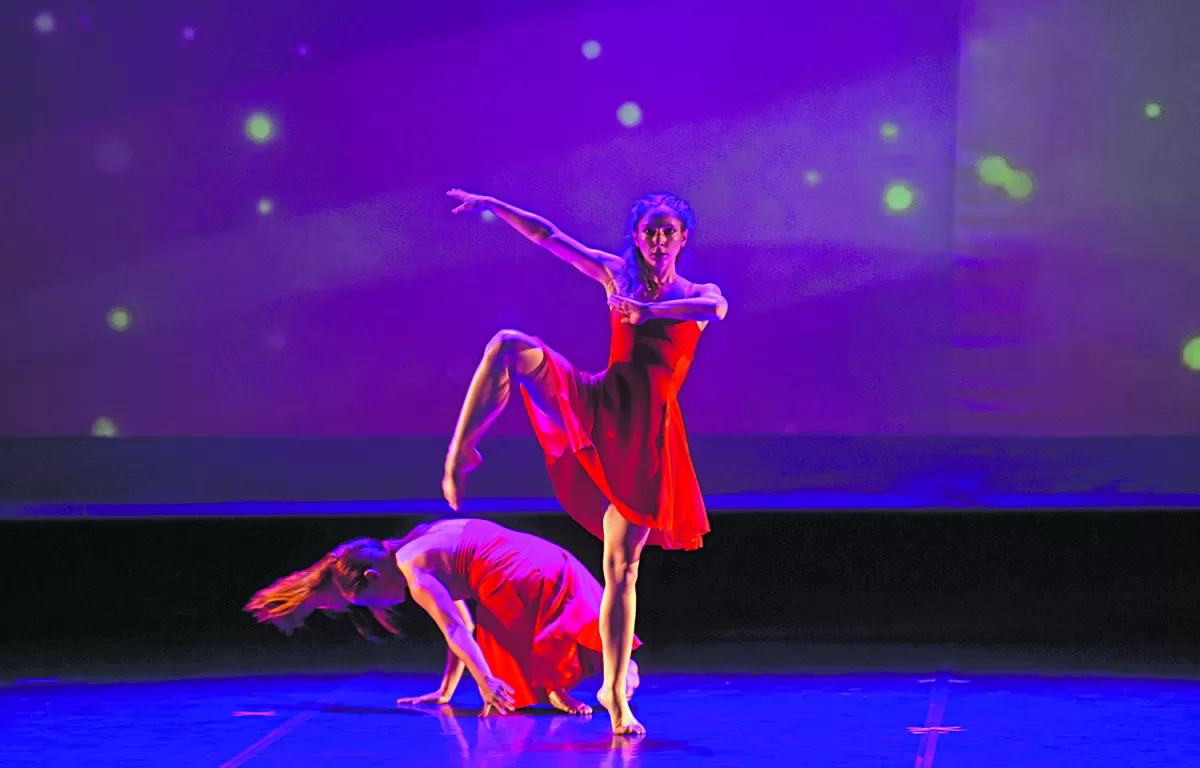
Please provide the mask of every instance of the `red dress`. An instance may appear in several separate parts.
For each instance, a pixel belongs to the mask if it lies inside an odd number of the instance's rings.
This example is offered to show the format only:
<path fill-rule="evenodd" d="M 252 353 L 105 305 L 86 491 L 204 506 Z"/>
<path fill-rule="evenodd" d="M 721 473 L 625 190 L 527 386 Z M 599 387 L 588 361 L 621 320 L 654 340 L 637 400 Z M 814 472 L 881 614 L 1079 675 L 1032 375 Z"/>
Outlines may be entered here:
<path fill-rule="evenodd" d="M 652 529 L 647 543 L 670 549 L 698 550 L 710 529 L 700 488 L 694 471 L 677 396 L 693 358 L 702 329 L 698 322 L 654 319 L 640 325 L 622 323 L 616 310 L 610 312 L 611 340 L 608 369 L 595 375 L 577 371 L 565 358 L 544 346 L 546 371 L 539 375 L 552 377 L 564 425 L 563 429 L 538 410 L 523 388 L 522 395 L 532 423 L 546 457 L 547 466 L 558 500 L 572 517 L 597 537 L 603 538 L 602 518 L 610 502 L 626 520 Z"/>
<path fill-rule="evenodd" d="M 487 520 L 468 520 L 454 554 L 454 573 L 467 584 L 477 601 L 475 638 L 493 674 L 513 687 L 516 708 L 548 702 L 547 690 L 571 691 L 583 679 L 597 672 L 587 655 L 580 654 L 580 647 L 603 653 L 598 624 L 602 587 L 587 569 L 567 551 L 531 535 L 509 530 Z M 634 648 L 642 644 L 634 637 Z"/>

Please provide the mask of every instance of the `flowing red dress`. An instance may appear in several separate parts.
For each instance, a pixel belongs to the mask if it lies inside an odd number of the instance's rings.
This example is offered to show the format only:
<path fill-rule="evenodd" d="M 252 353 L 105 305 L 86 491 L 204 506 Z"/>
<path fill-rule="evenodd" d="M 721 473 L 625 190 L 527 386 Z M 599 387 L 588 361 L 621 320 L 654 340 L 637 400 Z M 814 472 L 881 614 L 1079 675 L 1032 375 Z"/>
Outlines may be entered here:
<path fill-rule="evenodd" d="M 710 530 L 701 491 L 693 467 L 677 395 L 688 371 L 703 328 L 697 322 L 655 319 L 639 325 L 624 324 L 615 310 L 610 312 L 611 340 L 608 367 L 596 375 L 577 371 L 564 357 L 544 345 L 546 369 L 537 375 L 552 377 L 563 422 L 562 428 L 535 406 L 523 388 L 523 399 L 546 458 L 547 467 L 557 498 L 567 512 L 590 532 L 603 539 L 602 519 L 610 502 L 627 521 L 652 528 L 647 543 L 669 549 L 695 550 L 702 546 L 702 537 Z"/>
<path fill-rule="evenodd" d="M 512 687 L 516 708 L 548 703 L 547 690 L 571 691 L 583 679 L 598 672 L 580 647 L 603 653 L 598 623 L 602 588 L 594 576 L 570 553 L 544 540 L 482 520 L 468 520 L 454 554 L 454 572 L 468 586 L 477 601 L 475 638 L 493 674 Z M 635 636 L 634 648 L 642 644 Z"/>

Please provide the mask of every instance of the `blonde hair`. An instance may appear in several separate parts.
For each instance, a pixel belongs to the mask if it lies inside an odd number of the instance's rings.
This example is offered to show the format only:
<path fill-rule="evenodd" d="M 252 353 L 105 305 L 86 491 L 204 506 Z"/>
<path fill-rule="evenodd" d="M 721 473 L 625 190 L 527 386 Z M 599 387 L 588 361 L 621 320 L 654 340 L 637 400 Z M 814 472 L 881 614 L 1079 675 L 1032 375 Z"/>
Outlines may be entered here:
<path fill-rule="evenodd" d="M 321 593 L 340 598 L 338 607 L 321 607 L 324 613 L 348 613 L 359 633 L 368 639 L 376 639 L 377 635 L 367 616 L 373 617 L 389 634 L 401 634 L 394 609 L 353 605 L 351 601 L 366 582 L 365 572 L 407 543 L 426 532 L 430 524 L 422 524 L 401 539 L 390 541 L 362 538 L 343 543 L 309 567 L 284 577 L 256 593 L 242 609 L 254 616 L 259 623 L 272 623 L 288 636 L 300 628 L 314 611 L 313 598 Z"/>
<path fill-rule="evenodd" d="M 243 609 L 252 614 L 259 623 L 272 623 L 288 636 L 302 625 L 314 609 L 310 601 L 317 594 L 328 589 L 333 584 L 331 567 L 337 558 L 332 552 L 313 565 L 284 577 L 254 594 Z"/>

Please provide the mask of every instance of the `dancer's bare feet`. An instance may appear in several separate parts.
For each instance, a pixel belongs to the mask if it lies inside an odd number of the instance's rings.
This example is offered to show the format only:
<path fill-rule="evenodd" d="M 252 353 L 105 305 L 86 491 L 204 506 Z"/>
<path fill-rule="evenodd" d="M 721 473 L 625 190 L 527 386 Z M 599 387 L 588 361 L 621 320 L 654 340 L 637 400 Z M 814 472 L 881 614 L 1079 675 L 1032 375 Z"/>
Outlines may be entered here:
<path fill-rule="evenodd" d="M 557 709 L 568 714 L 577 715 L 584 715 L 591 714 L 592 708 L 588 705 L 572 696 L 567 692 L 555 690 L 549 690 L 548 695 L 550 703 Z"/>
<path fill-rule="evenodd" d="M 451 445 L 446 458 L 442 485 L 443 495 L 451 508 L 458 511 L 464 497 L 465 481 L 466 475 L 475 470 L 482 462 L 482 457 L 478 450 L 471 448 L 464 449 Z"/>
<path fill-rule="evenodd" d="M 631 658 L 628 668 L 626 678 L 626 695 L 627 699 L 632 699 L 636 690 L 640 684 L 640 675 L 637 663 Z"/>
<path fill-rule="evenodd" d="M 608 710 L 612 724 L 612 732 L 616 735 L 644 735 L 646 731 L 645 727 L 635 718 L 628 704 L 628 698 L 624 695 L 619 695 L 617 691 L 602 687 L 597 696 L 598 702 Z"/>

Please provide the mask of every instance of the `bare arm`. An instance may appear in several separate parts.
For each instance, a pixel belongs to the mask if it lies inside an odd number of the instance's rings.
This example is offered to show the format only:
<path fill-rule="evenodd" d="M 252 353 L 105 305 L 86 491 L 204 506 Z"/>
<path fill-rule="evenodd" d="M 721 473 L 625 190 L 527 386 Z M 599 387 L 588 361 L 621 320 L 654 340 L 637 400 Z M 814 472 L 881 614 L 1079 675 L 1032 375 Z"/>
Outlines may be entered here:
<path fill-rule="evenodd" d="M 690 320 L 702 322 L 724 319 L 727 309 L 727 304 L 723 297 L 694 297 L 683 299 L 650 303 L 648 306 L 651 318 Z"/>
<path fill-rule="evenodd" d="M 443 703 L 448 702 L 456 691 L 466 666 L 460 657 L 448 645 L 447 650 L 447 660 L 442 681 L 439 692 Z M 467 631 L 473 635 L 474 625 L 469 609 L 465 601 L 460 600 L 454 602 L 467 628 Z"/>
<path fill-rule="evenodd" d="M 588 247 L 569 236 L 548 220 L 534 213 L 520 209 L 494 197 L 477 195 L 458 190 L 452 190 L 447 194 L 463 202 L 454 212 L 481 207 L 486 207 L 532 242 L 546 249 L 562 260 L 611 289 L 615 274 L 622 267 L 622 260 L 618 256 Z"/>
<path fill-rule="evenodd" d="M 445 704 L 449 703 L 457 689 L 466 666 L 448 643 L 446 664 L 442 680 L 437 690 L 431 693 L 417 696 L 398 698 L 397 703 L 403 705 L 438 704 Z M 456 607 L 469 632 L 474 632 L 474 624 L 466 601 L 455 601 Z"/>
<path fill-rule="evenodd" d="M 625 317 L 624 321 L 639 324 L 653 318 L 687 320 L 702 322 L 724 319 L 727 312 L 727 302 L 715 284 L 698 284 L 693 287 L 692 295 L 684 298 L 657 302 L 642 302 L 622 296 L 610 295 L 609 304 Z"/>
<path fill-rule="evenodd" d="M 473 635 L 473 626 L 465 621 L 460 610 L 444 586 L 432 574 L 410 567 L 407 576 L 410 595 L 434 620 L 443 634 L 452 652 L 462 661 L 466 668 L 477 681 L 491 676 L 491 671 Z"/>
<path fill-rule="evenodd" d="M 478 685 L 485 704 L 485 712 L 494 707 L 502 712 L 511 711 L 513 701 L 511 690 L 505 683 L 494 677 L 473 635 L 474 629 L 468 614 L 466 618 L 444 586 L 433 574 L 409 565 L 404 571 L 411 598 L 427 611 L 441 630 L 451 651 L 459 658 Z"/>

